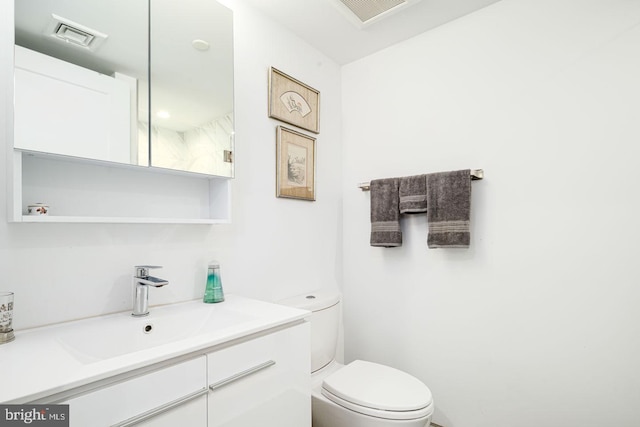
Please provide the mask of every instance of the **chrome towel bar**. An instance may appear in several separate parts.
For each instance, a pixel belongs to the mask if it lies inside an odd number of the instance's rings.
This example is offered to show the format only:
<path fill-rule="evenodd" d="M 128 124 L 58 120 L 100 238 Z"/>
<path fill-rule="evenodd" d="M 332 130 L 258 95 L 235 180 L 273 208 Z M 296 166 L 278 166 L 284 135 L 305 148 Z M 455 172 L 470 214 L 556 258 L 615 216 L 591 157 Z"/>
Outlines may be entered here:
<path fill-rule="evenodd" d="M 484 178 L 484 174 L 483 169 L 471 169 L 470 172 L 470 179 L 473 180 L 481 180 Z M 359 188 L 363 191 L 369 191 L 370 189 L 370 183 L 368 182 L 358 183 L 358 188 Z"/>

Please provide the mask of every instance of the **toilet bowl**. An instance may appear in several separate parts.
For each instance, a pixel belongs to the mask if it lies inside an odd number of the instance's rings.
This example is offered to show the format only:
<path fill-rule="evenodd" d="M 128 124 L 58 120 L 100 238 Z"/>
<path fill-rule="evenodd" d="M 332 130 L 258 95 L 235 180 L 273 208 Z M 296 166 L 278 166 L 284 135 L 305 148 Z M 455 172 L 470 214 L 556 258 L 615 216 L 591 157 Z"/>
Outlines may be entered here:
<path fill-rule="evenodd" d="M 311 335 L 312 371 L 311 375 L 312 395 L 312 413 L 313 427 L 429 427 L 434 410 L 434 405 L 431 393 L 427 386 L 416 378 L 402 371 L 385 365 L 359 360 L 343 365 L 335 361 L 340 311 L 340 297 L 337 292 L 327 291 L 317 291 L 282 301 L 283 304 L 312 311 L 311 320 Z"/>

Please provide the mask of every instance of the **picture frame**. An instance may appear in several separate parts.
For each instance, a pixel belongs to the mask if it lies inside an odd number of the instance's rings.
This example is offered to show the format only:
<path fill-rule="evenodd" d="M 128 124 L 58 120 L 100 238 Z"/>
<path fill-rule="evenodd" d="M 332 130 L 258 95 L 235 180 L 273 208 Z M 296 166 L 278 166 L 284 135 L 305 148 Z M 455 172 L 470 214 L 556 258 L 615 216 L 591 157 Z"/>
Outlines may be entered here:
<path fill-rule="evenodd" d="M 311 132 L 318 134 L 320 129 L 319 119 L 320 99 L 320 92 L 296 79 L 271 66 L 269 77 L 269 117 L 273 118 Z"/>
<path fill-rule="evenodd" d="M 316 138 L 279 125 L 276 129 L 276 197 L 315 201 L 316 167 Z"/>

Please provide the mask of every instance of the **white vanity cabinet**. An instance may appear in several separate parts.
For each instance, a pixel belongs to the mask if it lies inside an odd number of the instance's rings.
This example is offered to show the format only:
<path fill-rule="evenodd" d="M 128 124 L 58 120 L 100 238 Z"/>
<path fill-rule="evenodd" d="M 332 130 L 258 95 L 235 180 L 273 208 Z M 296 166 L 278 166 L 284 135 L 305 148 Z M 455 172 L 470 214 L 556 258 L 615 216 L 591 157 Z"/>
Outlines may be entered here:
<path fill-rule="evenodd" d="M 178 419 L 182 425 L 193 427 L 207 427 L 206 398 L 207 390 L 205 381 L 206 369 L 206 360 L 204 356 L 180 363 L 113 384 L 85 394 L 58 403 L 70 405 L 70 427 L 139 426 L 175 426 Z"/>
<path fill-rule="evenodd" d="M 246 427 L 250 426 L 273 427 L 311 427 L 310 370 L 310 325 L 305 323 L 216 351 L 207 355 L 209 388 L 208 407 L 209 427 Z"/>
<path fill-rule="evenodd" d="M 54 403 L 70 404 L 70 427 L 140 426 L 151 427 L 187 426 L 192 427 L 311 427 L 310 366 L 310 326 L 308 322 L 301 322 L 294 325 L 235 340 L 193 353 L 193 358 L 186 356 L 174 364 L 163 362 L 162 367 L 131 377 L 104 379 L 105 385 L 86 391 L 68 392 L 69 397 Z"/>

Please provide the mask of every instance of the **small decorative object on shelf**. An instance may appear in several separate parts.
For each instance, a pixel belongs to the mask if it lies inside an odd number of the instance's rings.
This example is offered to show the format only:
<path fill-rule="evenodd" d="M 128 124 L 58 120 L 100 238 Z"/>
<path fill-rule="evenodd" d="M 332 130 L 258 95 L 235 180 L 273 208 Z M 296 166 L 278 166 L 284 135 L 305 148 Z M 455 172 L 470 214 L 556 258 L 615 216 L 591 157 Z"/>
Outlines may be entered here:
<path fill-rule="evenodd" d="M 28 205 L 27 210 L 27 214 L 36 216 L 41 215 L 48 215 L 49 213 L 49 206 L 45 204 L 41 203 L 34 203 L 36 204 Z"/>

